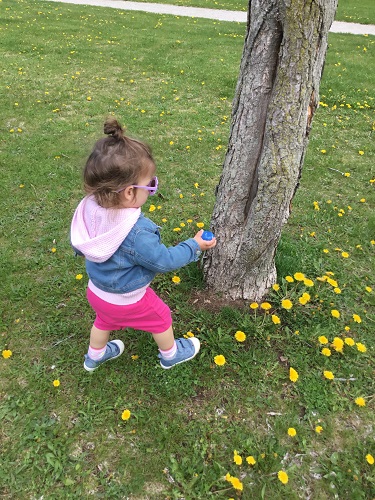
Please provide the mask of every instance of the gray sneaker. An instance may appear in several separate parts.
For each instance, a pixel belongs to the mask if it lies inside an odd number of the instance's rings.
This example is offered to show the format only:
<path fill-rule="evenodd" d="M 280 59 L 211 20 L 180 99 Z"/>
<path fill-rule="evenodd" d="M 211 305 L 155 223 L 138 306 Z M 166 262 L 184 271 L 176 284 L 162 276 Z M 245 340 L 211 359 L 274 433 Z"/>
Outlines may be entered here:
<path fill-rule="evenodd" d="M 109 360 L 115 359 L 123 353 L 124 349 L 124 343 L 120 340 L 114 340 L 107 343 L 106 350 L 104 355 L 101 359 L 97 360 L 92 360 L 86 353 L 85 357 L 84 366 L 85 370 L 89 371 L 93 371 L 99 367 L 103 363 Z"/>
<path fill-rule="evenodd" d="M 176 339 L 177 350 L 176 354 L 174 358 L 169 360 L 164 359 L 160 353 L 158 356 L 160 360 L 160 365 L 165 369 L 169 369 L 176 365 L 190 360 L 194 358 L 200 349 L 200 341 L 195 337 L 187 339 L 183 338 Z"/>

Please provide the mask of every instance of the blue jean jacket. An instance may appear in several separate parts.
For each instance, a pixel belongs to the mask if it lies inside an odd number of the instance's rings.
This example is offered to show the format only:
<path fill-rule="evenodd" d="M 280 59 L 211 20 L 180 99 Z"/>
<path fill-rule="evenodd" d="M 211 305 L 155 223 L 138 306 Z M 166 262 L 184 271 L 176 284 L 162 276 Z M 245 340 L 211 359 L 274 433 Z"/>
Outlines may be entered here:
<path fill-rule="evenodd" d="M 150 283 L 157 273 L 165 273 L 182 267 L 200 258 L 201 251 L 197 242 L 192 238 L 168 248 L 162 244 L 158 226 L 142 214 L 118 249 L 108 260 L 102 263 L 95 263 L 86 259 L 86 270 L 89 277 L 95 286 L 104 291 L 112 293 L 127 293 L 138 289 Z"/>

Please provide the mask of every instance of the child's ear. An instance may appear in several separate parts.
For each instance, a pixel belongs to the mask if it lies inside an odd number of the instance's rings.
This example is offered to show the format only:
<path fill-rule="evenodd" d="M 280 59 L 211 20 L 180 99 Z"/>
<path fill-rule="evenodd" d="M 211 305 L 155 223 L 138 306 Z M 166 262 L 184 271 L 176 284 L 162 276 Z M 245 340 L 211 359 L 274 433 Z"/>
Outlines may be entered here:
<path fill-rule="evenodd" d="M 129 186 L 120 192 L 120 197 L 122 206 L 125 207 L 131 207 L 133 202 L 134 202 L 135 195 L 133 186 Z"/>
<path fill-rule="evenodd" d="M 134 198 L 134 190 L 133 186 L 127 186 L 122 192 L 125 199 L 125 200 L 130 201 L 132 201 Z"/>

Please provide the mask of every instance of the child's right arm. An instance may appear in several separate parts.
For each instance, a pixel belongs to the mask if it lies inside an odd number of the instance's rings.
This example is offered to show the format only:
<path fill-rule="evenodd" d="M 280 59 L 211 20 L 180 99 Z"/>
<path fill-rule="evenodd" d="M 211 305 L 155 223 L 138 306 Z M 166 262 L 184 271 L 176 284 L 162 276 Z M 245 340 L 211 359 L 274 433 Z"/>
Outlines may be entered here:
<path fill-rule="evenodd" d="M 134 252 L 135 250 L 134 259 L 136 264 L 158 273 L 165 273 L 182 267 L 190 263 L 199 259 L 202 251 L 212 248 L 216 245 L 216 238 L 210 241 L 206 241 L 201 238 L 203 231 L 199 231 L 194 237 L 184 241 L 175 246 L 168 248 L 160 242 L 160 237 L 158 233 L 154 233 L 143 230 L 138 232 L 135 239 Z"/>

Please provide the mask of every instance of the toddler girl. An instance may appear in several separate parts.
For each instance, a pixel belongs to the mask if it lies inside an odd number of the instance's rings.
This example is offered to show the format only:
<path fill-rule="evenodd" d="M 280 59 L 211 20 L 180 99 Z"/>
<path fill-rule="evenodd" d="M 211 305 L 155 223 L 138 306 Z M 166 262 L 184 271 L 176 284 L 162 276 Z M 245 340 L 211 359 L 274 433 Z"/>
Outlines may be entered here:
<path fill-rule="evenodd" d="M 203 231 L 199 231 L 195 236 L 169 249 L 161 243 L 158 227 L 141 213 L 141 206 L 157 191 L 158 180 L 155 175 L 156 167 L 149 147 L 140 141 L 127 137 L 116 119 L 110 118 L 104 125 L 104 133 L 108 136 L 97 141 L 84 169 L 84 185 L 87 196 L 80 202 L 74 214 L 71 226 L 71 243 L 77 253 L 85 257 L 86 269 L 89 278 L 87 298 L 96 315 L 91 331 L 88 352 L 85 356 L 84 367 L 87 371 L 93 371 L 101 364 L 122 355 L 125 346 L 121 340 L 109 341 L 110 331 L 131 328 L 151 333 L 159 349 L 160 364 L 165 369 L 194 358 L 200 349 L 200 341 L 196 338 L 174 338 L 170 308 L 155 294 L 149 285 L 157 273 L 166 273 L 198 260 L 202 251 L 213 248 L 217 240 L 205 241 L 201 237 Z"/>

